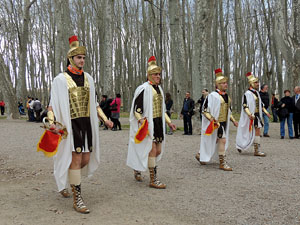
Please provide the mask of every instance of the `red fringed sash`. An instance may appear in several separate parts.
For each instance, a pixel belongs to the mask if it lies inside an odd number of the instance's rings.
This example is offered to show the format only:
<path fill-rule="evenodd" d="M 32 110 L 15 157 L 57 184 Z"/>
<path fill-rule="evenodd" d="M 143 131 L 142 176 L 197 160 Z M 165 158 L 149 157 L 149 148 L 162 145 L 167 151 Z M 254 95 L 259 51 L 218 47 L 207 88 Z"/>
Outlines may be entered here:
<path fill-rule="evenodd" d="M 254 120 L 251 119 L 250 121 L 249 128 L 249 132 L 253 131 L 252 130 L 252 127 Z"/>
<path fill-rule="evenodd" d="M 135 136 L 135 143 L 137 143 L 137 144 L 142 142 L 149 133 L 148 128 L 148 122 L 146 118 L 143 123 L 138 130 Z"/>
<path fill-rule="evenodd" d="M 205 135 L 210 135 L 215 131 L 213 130 L 218 129 L 219 126 L 216 122 L 215 124 L 216 121 L 214 119 L 213 122 L 212 120 L 206 130 Z"/>
<path fill-rule="evenodd" d="M 50 157 L 54 156 L 57 152 L 58 147 L 62 137 L 60 134 L 55 134 L 48 130 L 45 130 L 45 131 L 41 137 L 40 140 L 37 145 L 37 151 L 41 151 L 46 155 L 44 156 Z"/>

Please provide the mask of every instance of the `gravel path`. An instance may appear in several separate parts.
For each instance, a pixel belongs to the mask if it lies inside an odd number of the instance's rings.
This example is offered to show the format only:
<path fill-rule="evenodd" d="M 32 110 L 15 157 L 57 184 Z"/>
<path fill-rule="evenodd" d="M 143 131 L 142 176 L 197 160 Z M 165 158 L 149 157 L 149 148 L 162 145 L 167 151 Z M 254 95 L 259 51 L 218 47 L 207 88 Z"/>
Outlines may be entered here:
<path fill-rule="evenodd" d="M 177 131 L 173 136 L 167 136 L 165 155 L 159 164 L 159 179 L 167 184 L 167 190 L 150 189 L 148 186 L 149 174 L 144 172 L 145 181 L 141 183 L 135 182 L 132 170 L 126 166 L 128 136 L 129 130 L 117 131 L 104 131 L 100 127 L 101 153 L 101 164 L 94 176 L 90 179 L 84 178 L 82 186 L 84 200 L 92 212 L 86 216 L 73 211 L 71 199 L 63 199 L 57 192 L 53 174 L 53 161 L 36 152 L 36 145 L 43 131 L 38 123 L 31 123 L 20 120 L 10 120 L 0 119 L 0 125 L 1 134 L 0 139 L 1 146 L 0 163 L 0 224 L 6 225 L 16 224 L 20 225 L 45 224 L 59 225 L 64 224 L 102 224 L 106 225 L 115 224 L 125 225 L 130 224 L 155 225 L 168 224 L 172 225 L 207 224 L 300 224 L 300 205 L 299 196 L 300 178 L 299 174 L 300 150 L 300 140 L 280 139 L 278 122 L 270 124 L 270 132 L 271 138 L 261 138 L 262 150 L 268 154 L 265 158 L 254 157 L 252 152 L 240 154 L 234 149 L 235 143 L 236 128 L 232 127 L 230 138 L 231 142 L 228 154 L 228 162 L 235 169 L 231 172 L 220 171 L 216 160 L 205 166 L 201 166 L 194 158 L 195 153 L 199 151 L 200 135 L 183 136 L 181 131 Z M 122 122 L 128 124 L 128 119 L 122 117 Z M 176 124 L 182 126 L 182 121 L 175 121 Z"/>

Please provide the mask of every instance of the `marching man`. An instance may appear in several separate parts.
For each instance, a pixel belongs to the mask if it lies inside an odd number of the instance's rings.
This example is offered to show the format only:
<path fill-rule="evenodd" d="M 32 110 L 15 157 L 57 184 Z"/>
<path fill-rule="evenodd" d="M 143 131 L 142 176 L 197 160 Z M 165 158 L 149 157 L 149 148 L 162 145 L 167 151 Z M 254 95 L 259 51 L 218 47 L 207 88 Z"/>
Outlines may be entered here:
<path fill-rule="evenodd" d="M 157 163 L 161 158 L 164 151 L 165 139 L 164 135 L 165 133 L 165 121 L 173 131 L 177 127 L 173 124 L 172 124 L 170 119 L 165 112 L 164 95 L 162 88 L 160 87 L 161 79 L 161 68 L 156 65 L 156 58 L 152 55 L 148 61 L 147 77 L 147 81 L 136 89 L 134 96 L 130 113 L 130 131 L 128 151 L 127 161 L 127 165 L 134 170 L 134 176 L 137 181 L 142 181 L 141 171 L 146 171 L 148 167 L 150 174 L 150 180 L 149 187 L 160 189 L 165 189 L 166 185 L 160 182 L 157 178 Z"/>
<path fill-rule="evenodd" d="M 241 153 L 242 151 L 247 150 L 254 142 L 254 156 L 264 157 L 266 153 L 264 153 L 259 150 L 260 146 L 260 130 L 263 126 L 262 117 L 262 110 L 270 119 L 270 115 L 266 109 L 265 109 L 260 97 L 258 90 L 259 88 L 259 82 L 258 78 L 254 76 L 251 72 L 246 74 L 249 84 L 249 88 L 243 96 L 242 102 L 242 106 L 241 115 L 237 131 L 236 142 L 236 146 L 237 150 Z"/>
<path fill-rule="evenodd" d="M 70 197 L 67 187 L 69 182 L 71 186 L 73 194 L 73 206 L 75 210 L 81 213 L 89 213 L 90 211 L 84 203 L 81 194 L 81 170 L 85 167 L 90 177 L 97 168 L 100 162 L 99 137 L 98 125 L 99 121 L 97 115 L 103 120 L 107 126 L 112 127 L 112 122 L 108 120 L 97 103 L 93 78 L 87 73 L 83 71 L 85 60 L 86 50 L 84 46 L 79 46 L 79 42 L 76 35 L 69 38 L 70 49 L 67 54 L 68 64 L 66 71 L 57 75 L 53 81 L 51 91 L 51 97 L 47 115 L 50 124 L 50 128 L 54 134 L 58 132 L 55 122 L 56 120 L 65 126 L 69 134 L 66 139 L 61 142 L 58 148 L 57 153 L 54 157 L 54 174 L 59 191 L 65 197 Z"/>
<path fill-rule="evenodd" d="M 229 137 L 229 125 L 230 120 L 233 122 L 234 126 L 238 127 L 238 123 L 235 120 L 231 114 L 231 100 L 226 92 L 228 86 L 227 82 L 228 78 L 224 76 L 220 68 L 215 70 L 216 78 L 216 90 L 208 95 L 204 102 L 202 114 L 202 131 L 200 149 L 199 153 L 196 154 L 196 159 L 203 165 L 210 161 L 214 154 L 218 152 L 220 164 L 219 169 L 226 171 L 232 171 L 232 168 L 227 164 L 226 159 L 226 151 L 228 147 Z"/>

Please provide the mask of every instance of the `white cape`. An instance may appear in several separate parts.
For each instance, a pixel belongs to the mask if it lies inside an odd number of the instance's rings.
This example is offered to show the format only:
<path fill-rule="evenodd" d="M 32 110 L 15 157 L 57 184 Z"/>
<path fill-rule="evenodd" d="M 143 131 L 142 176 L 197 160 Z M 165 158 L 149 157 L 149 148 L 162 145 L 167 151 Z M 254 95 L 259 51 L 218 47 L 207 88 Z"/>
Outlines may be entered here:
<path fill-rule="evenodd" d="M 251 146 L 254 141 L 255 136 L 255 132 L 254 121 L 253 123 L 251 132 L 250 130 L 249 132 L 250 120 L 247 114 L 244 109 L 242 103 L 241 115 L 237 131 L 236 142 L 236 148 L 242 150 L 246 150 Z M 250 90 L 247 90 L 244 95 L 246 96 L 247 104 L 251 114 L 254 114 L 255 112 L 256 105 L 254 95 Z M 262 104 L 259 93 L 256 91 L 258 95 L 259 101 L 259 110 L 260 118 L 262 118 Z M 262 124 L 258 123 L 258 128 L 260 128 Z M 243 98 L 242 101 L 243 103 Z"/>
<path fill-rule="evenodd" d="M 200 152 L 200 161 L 203 162 L 209 162 L 215 153 L 217 153 L 217 143 L 216 145 L 217 137 L 217 130 L 219 129 L 215 129 L 213 133 L 210 135 L 205 135 L 205 132 L 208 127 L 210 123 L 210 122 L 203 114 L 202 119 L 201 136 L 200 149 L 199 154 Z M 203 106 L 207 100 L 208 102 L 208 107 L 207 109 L 213 117 L 217 120 L 218 120 L 220 111 L 221 101 L 220 96 L 217 92 L 213 92 L 208 95 L 203 104 Z M 228 107 L 227 125 L 226 128 L 226 138 L 225 151 L 226 151 L 228 147 L 229 137 L 229 131 L 230 123 L 229 125 L 231 113 L 230 107 Z"/>
<path fill-rule="evenodd" d="M 139 86 L 135 91 L 131 109 L 130 114 L 130 125 L 129 142 L 127 160 L 127 165 L 135 170 L 142 171 L 146 171 L 148 168 L 148 155 L 152 148 L 154 128 L 153 121 L 153 100 L 152 87 L 147 81 L 145 83 Z M 134 140 L 139 127 L 138 122 L 134 114 L 134 104 L 135 100 L 139 95 L 144 90 L 143 101 L 143 114 L 142 116 L 148 118 L 148 125 L 149 133 L 141 143 L 136 144 Z M 163 97 L 162 108 L 163 134 L 165 134 L 165 114 L 164 93 L 159 85 L 160 92 Z M 161 153 L 156 159 L 156 162 L 160 160 L 163 154 L 165 145 L 165 141 L 163 139 Z"/>
<path fill-rule="evenodd" d="M 67 128 L 68 134 L 67 139 L 62 139 L 58 149 L 57 154 L 53 157 L 54 161 L 54 175 L 58 188 L 59 192 L 68 186 L 68 170 L 72 160 L 72 149 L 74 149 L 73 141 L 73 137 L 70 114 L 69 100 L 69 96 L 66 79 L 63 73 L 58 74 L 52 82 L 51 95 L 50 106 L 52 106 L 53 110 L 55 116 L 57 121 L 62 123 Z M 99 132 L 98 128 L 99 120 L 98 120 L 96 108 L 98 104 L 96 102 L 95 89 L 93 79 L 88 73 L 84 73 L 87 77 L 89 82 L 90 90 L 90 117 L 92 132 L 92 139 L 93 151 L 90 155 L 90 159 L 89 163 L 87 167 L 88 176 L 91 176 L 93 172 L 97 169 L 100 162 L 99 136 Z M 85 147 L 87 148 L 87 143 Z"/>

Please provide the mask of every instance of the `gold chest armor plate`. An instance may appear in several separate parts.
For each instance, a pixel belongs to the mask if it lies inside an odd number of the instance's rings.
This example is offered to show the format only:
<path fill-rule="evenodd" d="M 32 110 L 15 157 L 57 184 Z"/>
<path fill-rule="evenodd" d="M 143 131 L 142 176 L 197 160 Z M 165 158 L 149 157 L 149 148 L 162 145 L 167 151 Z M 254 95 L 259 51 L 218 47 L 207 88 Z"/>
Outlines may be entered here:
<path fill-rule="evenodd" d="M 153 118 L 162 117 L 162 102 L 163 98 L 161 94 L 157 94 L 156 90 L 152 87 L 153 101 Z"/>
<path fill-rule="evenodd" d="M 84 86 L 82 87 L 78 87 L 71 77 L 66 73 L 64 73 L 65 76 L 67 80 L 68 91 L 69 93 L 70 114 L 71 119 L 73 119 L 83 117 L 89 117 L 90 115 L 90 106 L 89 91 L 90 89 L 88 79 L 86 75 L 84 78 Z"/>
<path fill-rule="evenodd" d="M 221 95 L 220 96 L 221 103 L 220 110 L 218 121 L 219 122 L 225 122 L 227 121 L 228 111 L 228 106 L 230 103 L 230 99 L 228 96 L 228 103 L 226 103 Z"/>
<path fill-rule="evenodd" d="M 253 94 L 255 101 L 255 113 L 258 113 L 259 111 L 259 101 L 258 97 L 254 94 Z"/>

